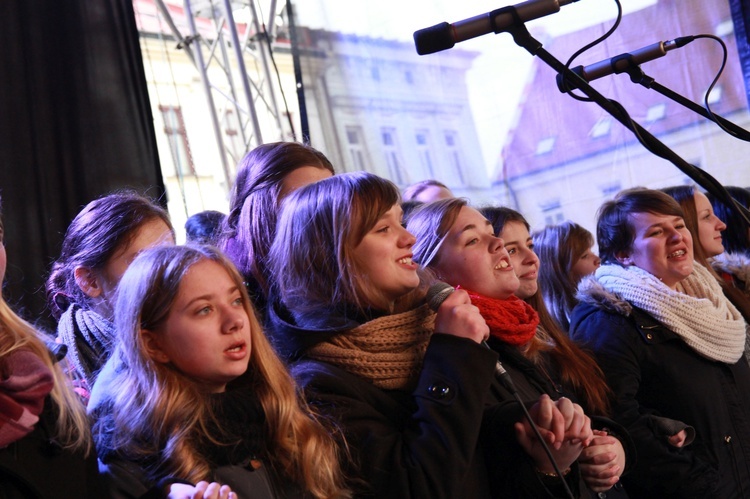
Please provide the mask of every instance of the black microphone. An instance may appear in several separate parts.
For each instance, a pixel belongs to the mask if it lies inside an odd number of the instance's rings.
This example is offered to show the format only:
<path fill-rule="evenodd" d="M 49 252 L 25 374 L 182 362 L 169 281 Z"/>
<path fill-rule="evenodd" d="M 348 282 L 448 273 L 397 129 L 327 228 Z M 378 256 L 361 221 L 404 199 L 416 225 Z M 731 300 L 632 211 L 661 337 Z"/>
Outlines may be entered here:
<path fill-rule="evenodd" d="M 529 0 L 518 4 L 502 8 L 451 24 L 445 22 L 414 32 L 414 40 L 418 55 L 425 55 L 452 48 L 455 44 L 472 38 L 491 33 L 499 33 L 507 30 L 518 23 L 522 23 L 549 15 L 558 12 L 562 6 L 579 0 Z"/>
<path fill-rule="evenodd" d="M 446 282 L 438 281 L 429 287 L 426 296 L 426 301 L 431 310 L 437 312 L 440 306 L 456 289 Z M 495 373 L 505 388 L 515 394 L 516 390 L 515 386 L 510 375 L 505 369 L 501 362 L 498 360 L 495 366 Z M 491 350 L 486 341 L 482 341 L 481 345 Z"/>
<path fill-rule="evenodd" d="M 632 66 L 641 64 L 664 56 L 668 52 L 692 42 L 695 38 L 694 36 L 686 36 L 662 42 L 661 41 L 628 53 L 624 53 L 616 56 L 584 67 L 580 66 L 571 69 L 588 82 L 613 74 L 618 74 L 628 70 Z M 560 75 L 558 75 L 558 85 L 563 92 L 567 91 L 561 83 Z"/>

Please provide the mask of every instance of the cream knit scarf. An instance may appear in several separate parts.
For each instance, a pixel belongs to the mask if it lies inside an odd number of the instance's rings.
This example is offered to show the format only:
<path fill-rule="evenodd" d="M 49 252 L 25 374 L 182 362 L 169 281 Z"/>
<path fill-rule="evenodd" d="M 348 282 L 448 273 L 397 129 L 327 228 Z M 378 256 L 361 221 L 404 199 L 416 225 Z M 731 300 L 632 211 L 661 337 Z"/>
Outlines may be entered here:
<path fill-rule="evenodd" d="M 368 380 L 378 387 L 385 389 L 401 389 L 408 390 L 415 387 L 429 340 L 434 330 L 435 315 L 426 304 L 411 311 L 378 318 L 336 336 L 311 348 L 307 353 L 310 358 L 329 363 Z"/>
<path fill-rule="evenodd" d="M 596 279 L 604 288 L 650 314 L 677 334 L 696 352 L 709 359 L 731 364 L 736 363 L 743 354 L 745 343 L 745 323 L 740 313 L 724 295 L 718 282 L 704 267 L 695 262 L 693 272 L 679 283 L 676 290 L 672 290 L 651 274 L 635 266 L 624 268 L 617 265 L 602 265 L 595 273 Z"/>

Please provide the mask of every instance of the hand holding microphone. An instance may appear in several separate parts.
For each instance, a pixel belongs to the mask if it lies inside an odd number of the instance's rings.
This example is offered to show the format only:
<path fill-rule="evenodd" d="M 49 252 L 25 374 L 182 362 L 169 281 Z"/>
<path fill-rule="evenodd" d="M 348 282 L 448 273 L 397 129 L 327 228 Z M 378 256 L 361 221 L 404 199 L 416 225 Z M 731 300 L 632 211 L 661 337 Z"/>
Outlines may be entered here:
<path fill-rule="evenodd" d="M 430 287 L 427 293 L 426 300 L 431 309 L 437 313 L 435 324 L 435 332 L 468 338 L 480 344 L 489 337 L 489 328 L 476 306 L 472 305 L 468 293 L 463 290 L 458 290 L 443 282 L 438 282 Z"/>
<path fill-rule="evenodd" d="M 472 338 L 486 348 L 491 349 L 486 341 L 489 337 L 489 328 L 484 319 L 479 312 L 478 308 L 472 305 L 468 294 L 463 290 L 458 290 L 447 283 L 439 281 L 430 286 L 426 296 L 426 300 L 429 306 L 433 311 L 438 312 L 444 302 L 451 296 L 459 292 L 458 295 L 464 304 L 468 302 L 469 306 L 467 313 L 471 312 L 472 317 L 478 315 L 484 327 L 480 328 L 480 322 L 475 323 L 483 333 L 481 339 Z M 516 389 L 508 373 L 499 361 L 496 364 L 495 373 L 500 382 L 512 393 L 516 394 Z M 438 320 L 440 315 L 436 320 L 436 332 L 444 332 L 438 326 Z M 469 337 L 465 335 L 457 334 L 455 335 Z"/>

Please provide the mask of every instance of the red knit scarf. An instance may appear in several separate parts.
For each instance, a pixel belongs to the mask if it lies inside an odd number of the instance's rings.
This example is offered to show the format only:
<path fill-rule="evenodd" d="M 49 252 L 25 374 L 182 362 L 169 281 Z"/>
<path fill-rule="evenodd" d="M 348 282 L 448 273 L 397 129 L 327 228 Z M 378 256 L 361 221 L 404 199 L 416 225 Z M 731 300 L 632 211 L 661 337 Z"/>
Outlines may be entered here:
<path fill-rule="evenodd" d="M 539 322 L 538 314 L 529 304 L 515 296 L 505 299 L 499 299 L 486 297 L 467 290 L 473 305 L 477 306 L 488 325 L 492 336 L 510 345 L 519 346 L 527 344 L 534 336 Z"/>

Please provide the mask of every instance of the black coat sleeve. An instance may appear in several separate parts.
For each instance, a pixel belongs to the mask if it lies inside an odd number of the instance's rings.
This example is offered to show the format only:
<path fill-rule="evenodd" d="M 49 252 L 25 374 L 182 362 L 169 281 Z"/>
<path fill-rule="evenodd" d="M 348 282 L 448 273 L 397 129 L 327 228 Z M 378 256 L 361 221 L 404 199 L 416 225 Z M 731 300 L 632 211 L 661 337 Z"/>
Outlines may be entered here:
<path fill-rule="evenodd" d="M 678 448 L 669 445 L 657 422 L 660 415 L 654 408 L 641 405 L 638 396 L 641 389 L 643 368 L 648 361 L 638 327 L 634 321 L 624 316 L 604 311 L 597 311 L 580 321 L 574 322 L 571 334 L 574 340 L 582 342 L 593 350 L 599 363 L 614 394 L 613 417 L 627 429 L 635 445 L 638 458 L 638 466 L 628 473 L 626 485 L 633 483 L 643 489 L 685 499 L 715 497 L 718 474 L 715 468 L 695 454 L 692 447 Z"/>
<path fill-rule="evenodd" d="M 462 496 L 474 461 L 486 401 L 497 355 L 470 340 L 436 333 L 430 341 L 416 388 L 410 393 L 383 390 L 373 386 L 367 381 L 328 364 L 305 360 L 292 369 L 312 404 L 332 417 L 341 427 L 348 441 L 366 495 L 377 497 L 412 497 L 453 498 Z"/>

